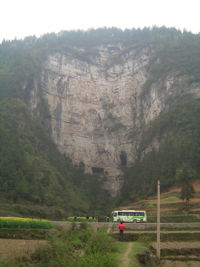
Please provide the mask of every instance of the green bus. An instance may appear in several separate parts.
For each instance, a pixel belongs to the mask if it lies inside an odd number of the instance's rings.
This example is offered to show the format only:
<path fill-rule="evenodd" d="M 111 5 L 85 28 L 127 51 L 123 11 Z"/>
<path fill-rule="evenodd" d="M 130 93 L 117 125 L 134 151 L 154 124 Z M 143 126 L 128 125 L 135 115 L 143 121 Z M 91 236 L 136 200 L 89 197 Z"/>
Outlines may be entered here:
<path fill-rule="evenodd" d="M 113 211 L 112 214 L 112 221 L 115 222 L 122 222 L 120 221 L 127 222 L 136 222 L 134 223 L 141 222 L 147 222 L 147 216 L 146 211 L 128 210 L 119 210 L 117 211 Z"/>

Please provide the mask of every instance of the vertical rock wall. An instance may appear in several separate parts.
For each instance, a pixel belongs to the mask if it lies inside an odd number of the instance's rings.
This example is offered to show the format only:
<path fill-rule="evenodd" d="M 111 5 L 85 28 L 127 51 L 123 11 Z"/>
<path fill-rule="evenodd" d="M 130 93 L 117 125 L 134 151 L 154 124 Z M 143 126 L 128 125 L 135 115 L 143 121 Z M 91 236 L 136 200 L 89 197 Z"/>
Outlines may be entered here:
<path fill-rule="evenodd" d="M 84 163 L 86 172 L 96 172 L 106 177 L 104 186 L 115 196 L 119 190 L 122 184 L 122 176 L 121 167 L 130 164 L 135 160 L 139 137 L 142 126 L 159 115 L 160 111 L 166 107 L 166 98 L 172 93 L 173 83 L 173 77 L 168 77 L 164 85 L 164 90 L 160 90 L 159 84 L 155 84 L 144 96 L 143 86 L 148 76 L 146 69 L 151 53 L 150 49 L 144 48 L 139 50 L 133 49 L 128 50 L 120 45 L 110 46 L 112 45 L 96 47 L 95 54 L 87 56 L 83 48 L 82 53 L 85 57 L 84 60 L 81 58 L 69 53 L 63 54 L 57 53 L 50 55 L 44 65 L 42 76 L 42 86 L 45 97 L 49 105 L 51 117 L 52 136 L 61 151 L 70 157 L 75 164 Z"/>

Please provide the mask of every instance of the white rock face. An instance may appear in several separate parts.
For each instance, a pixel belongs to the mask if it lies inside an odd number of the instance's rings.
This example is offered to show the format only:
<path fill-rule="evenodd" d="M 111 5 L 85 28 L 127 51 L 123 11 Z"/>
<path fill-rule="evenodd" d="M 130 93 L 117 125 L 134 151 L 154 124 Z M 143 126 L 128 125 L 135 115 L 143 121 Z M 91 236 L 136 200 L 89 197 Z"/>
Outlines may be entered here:
<path fill-rule="evenodd" d="M 148 63 L 151 52 L 149 49 L 133 50 L 126 51 L 120 44 L 116 46 L 101 46 L 96 48 L 97 51 L 95 56 L 90 56 L 89 60 L 87 61 L 69 54 L 52 54 L 45 63 L 42 75 L 42 85 L 45 97 L 48 102 L 51 116 L 52 137 L 61 151 L 70 157 L 75 164 L 84 163 L 86 172 L 97 172 L 106 177 L 105 186 L 115 197 L 123 182 L 122 177 L 121 166 L 134 162 L 136 154 L 141 127 L 158 116 L 161 111 L 168 105 L 165 102 L 166 96 L 169 96 L 174 84 L 173 77 L 168 77 L 165 83 L 164 89 L 160 91 L 160 84 L 151 87 L 144 97 L 143 87 L 148 75 L 145 68 Z"/>

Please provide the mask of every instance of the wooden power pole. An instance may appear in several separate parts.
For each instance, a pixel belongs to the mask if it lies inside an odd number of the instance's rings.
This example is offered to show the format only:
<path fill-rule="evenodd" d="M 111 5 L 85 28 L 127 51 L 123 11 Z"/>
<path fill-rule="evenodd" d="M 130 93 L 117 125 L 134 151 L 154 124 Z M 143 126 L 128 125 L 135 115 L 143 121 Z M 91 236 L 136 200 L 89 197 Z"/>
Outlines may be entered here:
<path fill-rule="evenodd" d="M 160 259 L 160 182 L 158 179 L 157 184 L 157 257 L 159 261 Z"/>

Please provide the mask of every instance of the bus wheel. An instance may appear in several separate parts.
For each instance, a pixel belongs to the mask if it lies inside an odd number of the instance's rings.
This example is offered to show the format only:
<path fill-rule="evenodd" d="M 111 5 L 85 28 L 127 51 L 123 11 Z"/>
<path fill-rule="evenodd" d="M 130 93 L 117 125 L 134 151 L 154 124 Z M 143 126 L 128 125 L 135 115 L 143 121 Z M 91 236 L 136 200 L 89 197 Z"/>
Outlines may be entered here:
<path fill-rule="evenodd" d="M 136 219 L 135 221 L 134 219 L 133 223 L 137 223 Z"/>

